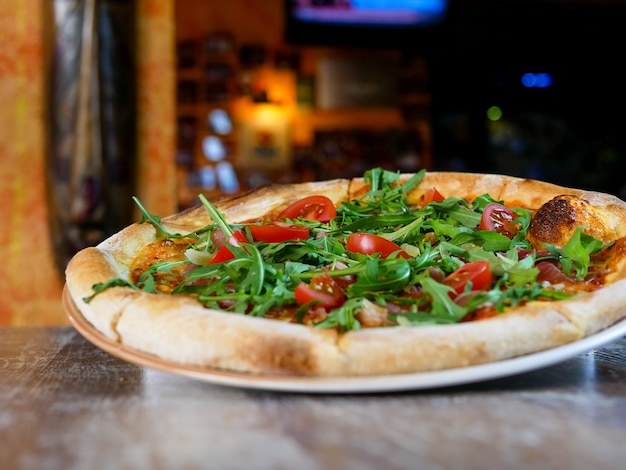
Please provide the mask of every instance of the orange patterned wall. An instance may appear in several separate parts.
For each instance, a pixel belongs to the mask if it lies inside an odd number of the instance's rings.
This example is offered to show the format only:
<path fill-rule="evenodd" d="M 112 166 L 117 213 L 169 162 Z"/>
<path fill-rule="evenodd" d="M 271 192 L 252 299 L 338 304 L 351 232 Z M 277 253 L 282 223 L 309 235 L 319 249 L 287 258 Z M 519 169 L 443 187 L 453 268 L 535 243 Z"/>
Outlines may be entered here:
<path fill-rule="evenodd" d="M 3 223 L 0 232 L 0 259 L 3 263 L 3 272 L 0 276 L 0 326 L 43 325 L 68 324 L 61 306 L 62 278 L 54 268 L 47 224 L 44 175 L 45 133 L 43 38 L 42 0 L 14 0 L 0 3 L 0 75 L 0 219 Z M 175 143 L 174 42 L 174 0 L 137 0 L 139 45 L 139 165 L 140 169 L 137 194 L 151 211 L 160 215 L 172 213 L 176 206 L 176 188 L 173 156 Z"/>

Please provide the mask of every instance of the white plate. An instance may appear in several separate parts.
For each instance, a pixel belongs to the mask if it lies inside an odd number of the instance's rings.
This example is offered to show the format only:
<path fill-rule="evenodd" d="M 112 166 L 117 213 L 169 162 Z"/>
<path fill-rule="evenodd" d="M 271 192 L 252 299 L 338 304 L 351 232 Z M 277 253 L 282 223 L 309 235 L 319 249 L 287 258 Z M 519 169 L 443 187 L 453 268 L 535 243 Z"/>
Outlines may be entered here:
<path fill-rule="evenodd" d="M 87 321 L 76 307 L 66 290 L 63 291 L 63 305 L 68 316 L 73 325 L 89 342 L 115 356 L 128 362 L 166 372 L 220 385 L 252 389 L 308 393 L 365 393 L 416 390 L 459 385 L 516 375 L 556 364 L 617 340 L 626 335 L 626 318 L 596 334 L 556 348 L 519 357 L 487 364 L 437 371 L 394 375 L 359 377 L 300 377 L 266 376 L 232 372 L 185 365 L 165 360 L 118 343 L 104 336 Z"/>

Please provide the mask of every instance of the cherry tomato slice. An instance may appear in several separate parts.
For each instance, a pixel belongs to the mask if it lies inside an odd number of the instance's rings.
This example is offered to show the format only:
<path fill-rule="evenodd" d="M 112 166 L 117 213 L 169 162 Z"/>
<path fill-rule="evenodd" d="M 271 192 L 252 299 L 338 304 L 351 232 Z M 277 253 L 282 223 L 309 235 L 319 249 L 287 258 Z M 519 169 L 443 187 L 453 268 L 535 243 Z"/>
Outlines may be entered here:
<path fill-rule="evenodd" d="M 328 309 L 341 306 L 345 301 L 345 296 L 339 284 L 327 273 L 314 276 L 308 285 L 304 282 L 299 284 L 294 291 L 296 301 L 300 304 L 305 304 L 312 301 L 320 302 L 321 306 Z"/>
<path fill-rule="evenodd" d="M 493 280 L 490 267 L 487 261 L 482 260 L 465 264 L 455 271 L 447 276 L 442 282 L 447 285 L 453 288 L 454 292 L 449 295 L 454 298 L 459 294 L 463 293 L 468 283 L 472 282 L 471 290 L 477 291 L 491 286 Z"/>
<path fill-rule="evenodd" d="M 267 225 L 248 225 L 254 241 L 258 241 L 272 243 L 278 243 L 290 240 L 303 240 L 307 239 L 309 235 L 309 231 L 308 227 L 298 226 L 294 225 L 286 226 L 274 224 Z"/>
<path fill-rule="evenodd" d="M 380 253 L 382 258 L 386 258 L 397 251 L 399 256 L 409 259 L 411 256 L 395 243 L 380 236 L 368 233 L 353 233 L 347 238 L 346 247 L 348 251 L 369 255 L 373 254 Z"/>
<path fill-rule="evenodd" d="M 423 206 L 425 206 L 432 202 L 437 202 L 442 201 L 445 199 L 443 195 L 439 192 L 437 188 L 433 187 L 426 190 L 423 196 Z"/>
<path fill-rule="evenodd" d="M 518 217 L 513 210 L 499 203 L 489 203 L 484 209 L 479 226 L 481 230 L 494 231 L 512 239 L 518 232 L 520 228 L 518 224 L 512 222 Z"/>
<path fill-rule="evenodd" d="M 226 245 L 222 245 L 218 250 L 212 259 L 211 258 L 210 264 L 214 264 L 223 262 L 234 258 L 234 255 Z M 239 242 L 247 242 L 247 238 L 243 232 L 239 230 L 233 232 L 233 235 L 229 238 L 228 243 L 235 246 L 239 246 Z"/>
<path fill-rule="evenodd" d="M 288 218 L 293 219 L 300 217 L 309 220 L 324 222 L 327 222 L 336 216 L 336 207 L 332 200 L 325 196 L 319 195 L 313 195 L 301 199 L 291 204 L 278 215 L 278 218 Z"/>

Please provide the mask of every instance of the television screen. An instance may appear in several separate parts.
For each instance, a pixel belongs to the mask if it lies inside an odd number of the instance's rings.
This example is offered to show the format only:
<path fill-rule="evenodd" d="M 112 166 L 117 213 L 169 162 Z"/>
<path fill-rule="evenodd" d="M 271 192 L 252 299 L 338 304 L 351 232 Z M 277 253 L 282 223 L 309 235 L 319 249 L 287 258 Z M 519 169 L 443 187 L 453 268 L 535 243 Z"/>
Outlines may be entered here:
<path fill-rule="evenodd" d="M 292 43 L 324 44 L 331 45 L 398 46 L 404 41 L 410 41 L 419 32 L 434 28 L 445 20 L 449 7 L 449 0 L 286 0 L 286 40 Z"/>
<path fill-rule="evenodd" d="M 319 1 L 293 0 L 293 15 L 296 20 L 309 23 L 349 25 L 361 25 L 383 27 L 410 27 L 435 23 L 441 20 L 446 10 L 447 0 L 335 0 Z"/>

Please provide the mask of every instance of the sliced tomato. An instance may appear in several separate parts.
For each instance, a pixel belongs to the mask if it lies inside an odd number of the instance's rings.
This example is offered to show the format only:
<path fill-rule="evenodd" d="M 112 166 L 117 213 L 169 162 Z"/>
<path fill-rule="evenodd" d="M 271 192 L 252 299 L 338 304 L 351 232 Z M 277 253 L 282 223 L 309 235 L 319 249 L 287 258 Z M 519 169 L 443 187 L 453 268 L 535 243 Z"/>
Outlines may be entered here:
<path fill-rule="evenodd" d="M 483 230 L 494 231 L 503 235 L 509 238 L 513 238 L 521 228 L 518 224 L 512 222 L 518 217 L 513 210 L 499 203 L 489 203 L 484 209 L 480 223 L 480 229 Z"/>
<path fill-rule="evenodd" d="M 265 225 L 250 225 L 248 226 L 254 240 L 257 241 L 272 243 L 278 243 L 290 240 L 304 240 L 308 238 L 310 232 L 308 227 L 293 225 L 288 225 L 269 224 Z"/>
<path fill-rule="evenodd" d="M 227 245 L 222 245 L 218 250 L 212 259 L 211 258 L 210 264 L 214 264 L 223 262 L 234 258 L 234 255 Z M 228 241 L 229 245 L 238 246 L 240 242 L 247 242 L 247 238 L 243 232 L 239 230 L 233 232 L 233 234 Z"/>
<path fill-rule="evenodd" d="M 329 309 L 341 306 L 345 301 L 345 296 L 339 284 L 327 273 L 315 275 L 311 280 L 310 284 L 300 283 L 296 288 L 294 292 L 296 301 L 301 305 L 314 301 L 319 302 L 322 307 Z"/>
<path fill-rule="evenodd" d="M 443 195 L 439 192 L 437 188 L 433 187 L 426 190 L 423 196 L 423 206 L 425 206 L 432 202 L 437 202 L 442 201 L 445 199 Z"/>
<path fill-rule="evenodd" d="M 327 222 L 336 216 L 336 209 L 335 205 L 331 199 L 322 195 L 313 195 L 301 199 L 291 204 L 278 215 L 278 218 L 285 218 L 294 219 L 300 217 L 305 219 L 323 222 Z"/>
<path fill-rule="evenodd" d="M 386 258 L 395 252 L 397 252 L 399 257 L 410 258 L 412 257 L 398 245 L 395 243 L 380 236 L 368 233 L 353 233 L 348 238 L 346 244 L 347 251 L 368 255 L 380 253 L 382 258 Z"/>
<path fill-rule="evenodd" d="M 490 267 L 488 262 L 482 260 L 465 264 L 455 271 L 447 276 L 442 282 L 455 290 L 450 297 L 454 298 L 465 291 L 467 285 L 471 282 L 471 290 L 476 291 L 490 287 L 492 283 L 493 279 Z"/>

